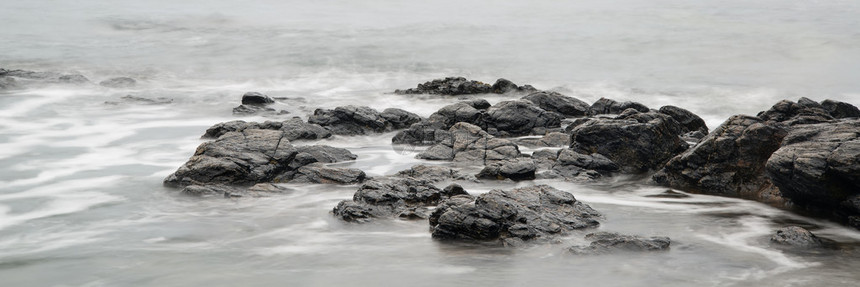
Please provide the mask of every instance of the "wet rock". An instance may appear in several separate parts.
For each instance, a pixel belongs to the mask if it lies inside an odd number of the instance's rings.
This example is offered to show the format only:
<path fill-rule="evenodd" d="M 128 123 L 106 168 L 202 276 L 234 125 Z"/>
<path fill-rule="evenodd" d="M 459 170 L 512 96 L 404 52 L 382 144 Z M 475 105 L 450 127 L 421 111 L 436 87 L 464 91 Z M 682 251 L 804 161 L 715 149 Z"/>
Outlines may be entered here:
<path fill-rule="evenodd" d="M 664 106 L 659 109 L 659 112 L 670 116 L 680 124 L 683 132 L 688 133 L 698 132 L 704 136 L 708 134 L 708 129 L 703 119 L 691 112 L 685 109 L 670 105 L 668 106 Z"/>
<path fill-rule="evenodd" d="M 322 163 L 334 163 L 355 160 L 357 156 L 348 150 L 341 148 L 333 147 L 325 145 L 312 145 L 308 146 L 300 146 L 295 149 L 297 150 L 296 161 L 299 165 L 292 165 L 296 167 L 307 164 L 319 162 Z"/>
<path fill-rule="evenodd" d="M 658 194 L 647 195 L 644 197 L 661 198 L 674 198 L 672 199 L 681 198 L 688 198 L 691 196 L 690 195 L 679 192 L 672 190 L 667 190 L 663 192 Z"/>
<path fill-rule="evenodd" d="M 420 180 L 426 180 L 434 182 L 449 180 L 461 180 L 476 181 L 475 177 L 471 175 L 461 173 L 459 170 L 444 166 L 426 165 L 416 165 L 406 170 L 400 171 L 393 176 L 398 177 L 409 177 Z"/>
<path fill-rule="evenodd" d="M 463 196 L 455 196 L 436 208 L 429 219 L 433 238 L 445 240 L 498 241 L 504 244 L 516 245 L 522 242 L 552 239 L 557 236 L 566 234 L 573 230 L 599 226 L 597 219 L 601 215 L 586 204 L 576 200 L 572 194 L 544 185 L 507 190 L 493 190 L 474 198 Z"/>
<path fill-rule="evenodd" d="M 317 124 L 324 127 L 329 130 L 334 134 L 341 135 L 362 135 L 370 133 L 380 133 L 390 130 L 391 124 L 374 109 L 368 107 L 348 105 L 335 108 L 336 109 L 317 109 L 312 116 L 309 117 L 308 122 L 312 124 Z"/>
<path fill-rule="evenodd" d="M 550 132 L 540 138 L 527 138 L 517 139 L 516 142 L 517 144 L 522 146 L 537 147 L 566 147 L 570 145 L 570 135 L 565 133 L 557 132 Z"/>
<path fill-rule="evenodd" d="M 797 247 L 818 247 L 822 246 L 822 240 L 806 229 L 798 226 L 790 226 L 777 230 L 775 233 L 770 239 L 770 241 L 776 244 Z"/>
<path fill-rule="evenodd" d="M 247 129 L 240 132 L 230 132 L 223 135 L 214 141 L 204 143 L 199 146 L 192 157 L 174 173 L 165 179 L 164 184 L 168 186 L 179 186 L 217 184 L 240 185 L 251 185 L 264 182 L 269 182 L 281 173 L 287 171 L 287 166 L 294 158 L 298 152 L 284 136 L 284 132 L 272 130 Z"/>
<path fill-rule="evenodd" d="M 827 99 L 821 102 L 821 106 L 826 111 L 833 117 L 838 119 L 845 118 L 855 118 L 860 117 L 860 110 L 855 106 L 848 103 L 837 101 Z"/>
<path fill-rule="evenodd" d="M 441 144 L 437 144 L 430 147 L 425 150 L 417 155 L 417 158 L 429 160 L 439 160 L 450 161 L 454 159 L 454 151 L 452 147 Z"/>
<path fill-rule="evenodd" d="M 655 182 L 672 188 L 709 194 L 735 196 L 773 202 L 782 201 L 779 192 L 764 174 L 765 164 L 772 153 L 778 149 L 787 133 L 785 129 L 780 126 L 756 117 L 737 115 L 730 118 L 695 146 L 673 158 L 659 171 L 653 177 Z"/>
<path fill-rule="evenodd" d="M 246 92 L 242 97 L 241 101 L 242 105 L 262 106 L 274 103 L 275 101 L 271 98 L 266 95 L 262 94 L 258 92 Z"/>
<path fill-rule="evenodd" d="M 459 162 L 470 162 L 477 165 L 485 165 L 490 162 L 519 157 L 520 153 L 517 145 L 508 140 L 496 138 L 490 135 L 479 127 L 471 124 L 461 122 L 454 125 L 445 133 L 437 136 L 437 144 L 431 147 L 426 151 L 421 153 L 416 157 L 424 159 L 432 159 L 451 160 Z M 448 159 L 449 151 L 453 156 Z"/>
<path fill-rule="evenodd" d="M 587 103 L 575 98 L 563 95 L 557 92 L 540 91 L 532 93 L 522 98 L 524 100 L 530 101 L 534 103 L 544 110 L 555 112 L 568 117 L 579 117 L 587 115 L 590 107 Z"/>
<path fill-rule="evenodd" d="M 89 79 L 82 75 L 76 74 L 73 74 L 69 75 L 63 75 L 58 78 L 59 83 L 74 84 L 83 84 L 90 83 Z"/>
<path fill-rule="evenodd" d="M 589 115 L 612 114 L 618 114 L 626 110 L 631 108 L 638 111 L 642 113 L 646 113 L 650 111 L 648 107 L 640 103 L 636 102 L 617 102 L 617 101 L 605 98 L 601 98 L 592 105 L 589 110 Z"/>
<path fill-rule="evenodd" d="M 606 232 L 599 232 L 586 235 L 586 239 L 591 241 L 590 245 L 586 246 L 574 246 L 567 250 L 571 253 L 578 255 L 592 255 L 605 254 L 617 252 L 632 252 L 655 251 L 663 251 L 669 248 L 671 241 L 669 237 L 654 237 L 646 238 L 638 236 L 624 235 L 616 233 Z"/>
<path fill-rule="evenodd" d="M 628 108 L 629 114 L 612 119 L 608 118 L 595 118 L 572 129 L 571 132 L 572 138 L 570 147 L 580 153 L 587 154 L 597 153 L 605 156 L 617 164 L 623 172 L 638 173 L 658 168 L 670 158 L 687 149 L 688 145 L 679 138 L 681 130 L 679 124 L 668 115 L 652 112 L 640 113 Z"/>
<path fill-rule="evenodd" d="M 491 86 L 492 93 L 501 94 L 512 92 L 535 92 L 538 90 L 530 85 L 519 86 L 510 81 L 506 79 L 500 78 Z"/>
<path fill-rule="evenodd" d="M 10 77 L 0 76 L 0 90 L 4 90 L 20 88 L 20 86 L 14 78 Z"/>
<path fill-rule="evenodd" d="M 415 88 L 404 90 L 396 90 L 394 94 L 426 94 L 449 95 L 457 95 L 482 94 L 491 93 L 493 89 L 491 85 L 481 82 L 468 80 L 462 77 L 446 77 L 448 78 L 434 80 L 420 84 Z"/>
<path fill-rule="evenodd" d="M 428 121 L 442 123 L 441 128 L 449 128 L 459 122 L 464 122 L 480 126 L 484 125 L 482 119 L 484 114 L 490 105 L 486 100 L 480 99 L 476 100 L 460 102 L 443 107 L 428 118 Z"/>
<path fill-rule="evenodd" d="M 171 104 L 174 100 L 170 98 L 161 97 L 151 98 L 142 97 L 127 95 L 120 98 L 121 102 L 107 101 L 106 100 L 105 104 L 113 105 L 117 105 L 122 102 L 127 103 L 131 103 L 147 105 L 158 105 Z"/>
<path fill-rule="evenodd" d="M 484 120 L 487 132 L 496 136 L 521 136 L 535 134 L 544 135 L 548 129 L 556 128 L 560 128 L 562 116 L 558 113 L 546 111 L 529 101 L 519 100 L 512 101 L 504 101 L 490 107 L 487 111 Z"/>
<path fill-rule="evenodd" d="M 131 88 L 136 87 L 137 81 L 132 78 L 126 77 L 117 77 L 115 78 L 108 79 L 100 82 L 99 85 L 106 87 L 113 88 Z"/>
<path fill-rule="evenodd" d="M 786 100 L 781 101 L 774 105 L 769 110 L 760 112 L 757 116 L 765 121 L 783 122 L 789 126 L 804 124 L 809 124 L 829 122 L 834 118 L 825 110 L 823 106 L 813 101 L 802 97 L 798 103 Z"/>
<path fill-rule="evenodd" d="M 516 181 L 527 180 L 531 180 L 535 179 L 535 174 L 537 167 L 534 160 L 525 158 L 517 158 L 490 163 L 481 170 L 476 176 L 478 179 L 492 179 L 499 180 L 510 179 Z"/>
<path fill-rule="evenodd" d="M 397 177 L 372 178 L 361 185 L 351 201 L 341 201 L 333 210 L 333 214 L 340 219 L 351 222 L 366 222 L 376 218 L 388 218 L 399 217 L 402 213 L 407 215 L 403 217 L 409 218 L 422 213 L 415 211 L 436 205 L 449 196 L 434 185 L 432 181 Z"/>
<path fill-rule="evenodd" d="M 766 164 L 766 173 L 784 196 L 791 199 L 793 203 L 808 208 L 828 211 L 843 217 L 860 215 L 857 211 L 841 207 L 843 202 L 860 193 L 860 119 L 847 119 L 837 122 L 794 126 L 785 138 L 781 147 L 771 155 Z"/>
<path fill-rule="evenodd" d="M 400 129 L 409 128 L 411 125 L 422 121 L 422 118 L 416 114 L 401 109 L 395 108 L 387 108 L 379 115 L 383 118 L 390 124 L 392 129 Z"/>
<path fill-rule="evenodd" d="M 269 183 L 262 183 L 249 187 L 240 187 L 217 184 L 211 185 L 192 185 L 184 187 L 180 192 L 181 194 L 193 196 L 206 197 L 210 197 L 214 196 L 227 198 L 250 197 L 263 197 L 275 193 L 283 193 L 289 191 L 289 189 Z"/>
<path fill-rule="evenodd" d="M 337 184 L 353 184 L 363 182 L 366 178 L 366 174 L 361 170 L 353 168 L 347 168 L 329 167 L 322 163 L 317 162 L 299 167 L 296 174 L 290 182 L 297 183 L 314 183 Z"/>
<path fill-rule="evenodd" d="M 22 70 L 18 69 L 16 70 L 4 70 L 0 71 L 0 76 L 14 77 L 23 79 L 36 80 L 57 81 L 61 75 L 57 73 L 51 72 L 41 72 Z"/>
<path fill-rule="evenodd" d="M 620 170 L 619 166 L 614 162 L 608 158 L 600 154 L 596 153 L 590 154 L 588 155 L 577 152 L 572 149 L 562 149 L 558 154 L 556 161 L 557 165 L 566 166 L 576 166 L 585 169 L 594 170 L 600 172 L 615 172 Z"/>
<path fill-rule="evenodd" d="M 247 122 L 239 120 L 219 123 L 210 127 L 201 138 L 216 138 L 228 132 L 238 132 L 247 129 L 261 129 L 280 130 L 285 133 L 285 138 L 291 141 L 300 140 L 311 140 L 327 138 L 331 137 L 332 133 L 319 125 L 306 123 L 296 117 L 282 122 L 268 121 L 263 123 L 251 122 Z"/>
<path fill-rule="evenodd" d="M 232 109 L 233 115 L 253 115 L 257 114 L 278 115 L 285 115 L 290 113 L 284 109 L 279 111 L 275 109 L 267 107 L 255 105 L 245 105 L 243 104 Z"/>

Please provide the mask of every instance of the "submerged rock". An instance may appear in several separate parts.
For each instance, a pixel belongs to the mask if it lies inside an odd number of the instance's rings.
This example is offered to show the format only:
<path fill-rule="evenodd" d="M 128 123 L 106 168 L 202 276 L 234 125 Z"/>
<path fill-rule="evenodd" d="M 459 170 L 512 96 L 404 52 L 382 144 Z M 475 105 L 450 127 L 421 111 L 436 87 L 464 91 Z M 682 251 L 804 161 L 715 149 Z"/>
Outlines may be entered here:
<path fill-rule="evenodd" d="M 442 79 L 438 79 L 419 84 L 416 88 L 412 88 L 404 90 L 395 90 L 395 94 L 425 94 L 448 95 L 460 95 L 483 94 L 493 93 L 500 94 L 511 92 L 526 92 L 537 91 L 533 87 L 526 85 L 521 87 L 506 79 L 499 79 L 492 85 L 477 81 L 468 80 L 462 77 L 449 77 Z"/>
<path fill-rule="evenodd" d="M 0 76 L 0 90 L 13 89 L 19 88 L 20 86 L 14 78 L 10 77 Z"/>
<path fill-rule="evenodd" d="M 392 218 L 396 217 L 413 218 L 426 218 L 429 214 L 428 208 L 436 205 L 448 197 L 465 193 L 462 189 L 453 187 L 441 190 L 434 185 L 432 181 L 411 178 L 391 177 L 384 177 L 369 180 L 360 186 L 358 190 L 354 195 L 352 200 L 341 201 L 333 210 L 333 214 L 340 219 L 351 222 L 366 222 L 376 218 Z"/>
<path fill-rule="evenodd" d="M 147 105 L 156 105 L 171 104 L 174 100 L 170 98 L 161 97 L 151 98 L 142 97 L 127 95 L 120 98 L 122 102 L 142 104 Z M 105 104 L 113 105 L 117 105 L 121 103 L 121 102 L 107 101 L 106 100 Z"/>
<path fill-rule="evenodd" d="M 363 182 L 366 178 L 366 174 L 359 169 L 349 168 L 330 167 L 318 162 L 299 167 L 296 171 L 296 173 L 289 182 L 298 183 L 313 183 L 336 184 L 353 184 Z"/>
<path fill-rule="evenodd" d="M 770 239 L 770 241 L 776 244 L 798 247 L 818 247 L 822 246 L 822 240 L 806 229 L 798 226 L 790 226 L 777 230 L 775 233 Z"/>
<path fill-rule="evenodd" d="M 647 238 L 638 236 L 626 235 L 608 232 L 598 232 L 586 235 L 586 239 L 591 241 L 590 245 L 586 246 L 575 246 L 568 249 L 568 252 L 579 255 L 593 255 L 620 252 L 663 251 L 668 249 L 671 243 L 670 237 L 653 237 Z"/>
<path fill-rule="evenodd" d="M 431 215 L 429 220 L 433 238 L 445 240 L 496 241 L 510 245 L 516 245 L 525 241 L 545 240 L 566 234 L 573 230 L 599 226 L 597 219 L 602 215 L 589 206 L 575 199 L 573 195 L 546 185 L 540 185 L 509 190 L 494 190 L 480 195 L 475 198 L 464 196 L 453 197 L 439 206 Z"/>
<path fill-rule="evenodd" d="M 88 80 L 85 76 L 78 74 L 73 74 L 69 75 L 63 75 L 58 78 L 59 83 L 76 84 L 85 84 L 90 83 L 89 78 Z"/>
<path fill-rule="evenodd" d="M 284 109 L 279 111 L 275 109 L 263 106 L 257 105 L 243 105 L 245 104 L 233 108 L 232 113 L 235 115 L 253 115 L 257 114 L 272 115 L 285 115 L 290 113 Z"/>
<path fill-rule="evenodd" d="M 126 77 L 116 77 L 99 82 L 99 85 L 106 87 L 113 88 L 131 88 L 136 87 L 137 81 L 132 78 Z"/>

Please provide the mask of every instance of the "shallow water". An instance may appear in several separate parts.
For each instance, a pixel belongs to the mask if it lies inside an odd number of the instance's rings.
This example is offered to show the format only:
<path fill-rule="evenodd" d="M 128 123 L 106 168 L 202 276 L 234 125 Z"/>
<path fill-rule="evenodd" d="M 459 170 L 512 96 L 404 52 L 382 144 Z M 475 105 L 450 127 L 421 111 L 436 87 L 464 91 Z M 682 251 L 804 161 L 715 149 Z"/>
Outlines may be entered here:
<path fill-rule="evenodd" d="M 192 154 L 207 126 L 236 118 L 230 113 L 246 90 L 291 98 L 274 107 L 304 117 L 317 108 L 359 103 L 376 108 L 399 107 L 426 116 L 454 99 L 395 96 L 389 92 L 441 76 L 460 75 L 490 83 L 498 77 L 559 91 L 591 103 L 601 97 L 638 101 L 655 108 L 670 103 L 700 114 L 712 129 L 734 113 L 754 114 L 785 98 L 837 99 L 860 105 L 860 83 L 854 79 L 860 65 L 860 3 L 849 1 L 605 1 L 498 3 L 487 1 L 437 1 L 430 5 L 389 1 L 241 1 L 160 1 L 129 2 L 83 1 L 6 1 L 1 4 L 0 67 L 81 73 L 94 82 L 121 75 L 139 79 L 137 88 L 122 90 L 90 86 L 47 86 L 0 93 L 0 275 L 4 286 L 253 285 L 331 286 L 337 284 L 438 286 L 442 285 L 557 286 L 580 283 L 607 286 L 854 286 L 858 279 L 860 233 L 822 220 L 806 218 L 752 201 L 699 195 L 676 199 L 647 197 L 665 191 L 628 177 L 590 185 L 553 181 L 465 184 L 470 193 L 542 183 L 566 190 L 606 215 L 599 230 L 672 237 L 672 250 L 663 253 L 578 257 L 562 253 L 567 246 L 584 243 L 580 232 L 558 243 L 513 250 L 436 242 L 430 238 L 426 222 L 392 220 L 360 225 L 342 223 L 328 214 L 338 201 L 350 198 L 356 186 L 289 185 L 289 193 L 262 198 L 187 198 L 160 183 Z M 374 175 L 390 174 L 425 161 L 414 159 L 417 150 L 390 146 L 391 133 L 371 136 L 336 138 L 319 142 L 349 149 L 360 157 L 347 165 Z M 766 242 L 771 231 L 788 224 L 800 224 L 837 243 L 833 249 L 800 252 L 774 248 Z M 171 104 L 155 105 L 120 100 L 123 95 L 174 99 Z M 246 120 L 271 120 L 276 118 L 242 117 Z M 491 103 L 507 97 L 492 96 Z"/>

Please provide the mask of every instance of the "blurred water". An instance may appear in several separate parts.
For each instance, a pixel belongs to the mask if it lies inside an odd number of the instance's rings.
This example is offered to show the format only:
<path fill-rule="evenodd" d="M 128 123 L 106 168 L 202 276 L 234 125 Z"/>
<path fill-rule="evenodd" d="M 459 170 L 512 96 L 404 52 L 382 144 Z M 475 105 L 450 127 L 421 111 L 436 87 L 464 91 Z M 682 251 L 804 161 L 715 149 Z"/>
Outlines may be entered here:
<path fill-rule="evenodd" d="M 214 123 L 236 119 L 230 112 L 243 92 L 254 91 L 292 99 L 275 107 L 303 117 L 317 108 L 359 103 L 376 108 L 400 107 L 426 116 L 451 100 L 429 97 L 414 98 L 391 95 L 391 91 L 441 76 L 458 75 L 489 82 L 499 77 L 554 90 L 591 102 L 601 97 L 638 101 L 654 107 L 673 103 L 703 116 L 711 128 L 736 113 L 753 114 L 784 98 L 838 99 L 860 105 L 860 82 L 855 81 L 860 61 L 860 3 L 853 1 L 603 1 L 498 3 L 494 1 L 436 1 L 428 4 L 397 1 L 42 1 L 0 2 L 0 67 L 81 73 L 94 82 L 122 75 L 140 80 L 137 88 L 121 90 L 90 86 L 50 86 L 0 93 L 0 275 L 4 286 L 235 285 L 494 285 L 498 286 L 596 284 L 602 286 L 735 286 L 853 286 L 858 279 L 858 232 L 752 202 L 697 195 L 682 199 L 657 199 L 645 196 L 664 191 L 626 178 L 594 185 L 543 182 L 571 192 L 607 215 L 601 230 L 672 237 L 672 251 L 658 254 L 581 257 L 563 255 L 564 247 L 583 241 L 576 233 L 560 244 L 512 250 L 437 243 L 429 237 L 426 222 L 388 221 L 356 226 L 337 221 L 328 213 L 340 200 L 350 198 L 356 186 L 290 186 L 291 192 L 273 197 L 237 200 L 184 198 L 161 186 L 161 180 L 191 156 L 204 130 Z M 389 174 L 418 163 L 413 153 L 392 150 L 389 134 L 325 140 L 321 143 L 345 147 L 360 156 L 351 165 L 374 175 Z M 840 242 L 840 249 L 799 253 L 779 251 L 766 244 L 772 230 L 790 223 L 808 226 L 820 235 Z M 175 100 L 166 106 L 121 101 L 128 94 L 148 98 L 165 97 Z M 471 193 L 535 183 L 527 182 L 466 185 Z"/>

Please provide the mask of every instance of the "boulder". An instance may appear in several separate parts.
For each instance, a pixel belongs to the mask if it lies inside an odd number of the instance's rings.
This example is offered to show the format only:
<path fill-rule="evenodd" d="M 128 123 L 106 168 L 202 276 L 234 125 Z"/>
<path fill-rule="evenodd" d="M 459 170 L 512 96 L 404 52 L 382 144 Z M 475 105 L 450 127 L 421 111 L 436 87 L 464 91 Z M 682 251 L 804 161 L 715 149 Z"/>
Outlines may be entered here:
<path fill-rule="evenodd" d="M 575 246 L 568 249 L 571 254 L 582 255 L 590 255 L 605 254 L 617 252 L 632 252 L 655 251 L 663 251 L 669 248 L 671 241 L 669 237 L 653 237 L 647 238 L 639 236 L 624 235 L 616 233 L 606 232 L 599 232 L 586 235 L 586 239 L 591 241 L 590 245 L 586 246 Z"/>
<path fill-rule="evenodd" d="M 708 129 L 703 119 L 691 112 L 685 109 L 674 106 L 668 105 L 660 108 L 657 112 L 668 115 L 677 121 L 681 126 L 682 132 L 687 133 L 699 132 L 703 136 L 708 134 Z"/>
<path fill-rule="evenodd" d="M 566 234 L 573 230 L 595 227 L 599 225 L 598 219 L 601 215 L 589 206 L 579 201 L 571 194 L 546 185 L 540 185 L 507 190 L 493 190 L 473 198 L 462 196 L 453 197 L 435 209 L 429 219 L 433 238 L 444 240 L 495 241 L 510 245 L 517 245 L 522 242 L 545 240 Z"/>
<path fill-rule="evenodd" d="M 766 173 L 784 196 L 791 199 L 793 203 L 809 209 L 826 211 L 832 213 L 844 220 L 848 216 L 860 215 L 860 210 L 854 210 L 849 200 L 855 196 L 860 195 L 860 119 L 846 119 L 835 122 L 794 126 L 782 142 L 782 146 L 771 155 L 766 163 Z"/>
<path fill-rule="evenodd" d="M 418 155 L 418 158 L 434 160 L 451 160 L 459 162 L 468 162 L 477 165 L 485 165 L 490 162 L 519 157 L 520 153 L 517 145 L 508 140 L 496 138 L 490 135 L 479 127 L 471 124 L 461 122 L 454 125 L 446 132 L 437 134 L 436 139 L 438 143 Z"/>
<path fill-rule="evenodd" d="M 855 106 L 848 103 L 837 101 L 827 99 L 821 102 L 821 106 L 833 117 L 838 119 L 845 118 L 855 118 L 860 117 L 860 110 Z"/>
<path fill-rule="evenodd" d="M 422 121 L 422 118 L 416 114 L 401 109 L 395 108 L 387 108 L 379 115 L 383 118 L 390 124 L 392 129 L 400 129 L 409 128 L 411 125 Z"/>
<path fill-rule="evenodd" d="M 570 145 L 570 135 L 560 132 L 551 132 L 539 138 L 521 138 L 516 140 L 516 143 L 521 146 L 536 147 L 566 147 Z"/>
<path fill-rule="evenodd" d="M 353 168 L 347 168 L 331 167 L 319 162 L 317 162 L 299 167 L 296 171 L 296 175 L 288 182 L 299 183 L 314 183 L 337 184 L 354 184 L 363 182 L 366 178 L 366 174 L 361 170 Z"/>
<path fill-rule="evenodd" d="M 371 133 L 379 133 L 391 130 L 392 126 L 377 110 L 368 107 L 348 105 L 335 108 L 336 109 L 319 109 L 315 110 L 313 115 L 308 118 L 308 123 L 317 124 L 329 130 L 334 134 L 341 135 L 363 135 Z"/>
<path fill-rule="evenodd" d="M 250 187 L 239 187 L 220 184 L 204 185 L 190 185 L 183 188 L 179 193 L 186 195 L 200 197 L 214 197 L 212 196 L 228 198 L 249 197 L 263 197 L 275 193 L 283 193 L 289 191 L 289 189 L 269 183 L 261 183 Z"/>
<path fill-rule="evenodd" d="M 475 177 L 471 175 L 461 173 L 459 170 L 444 166 L 424 165 L 415 165 L 408 169 L 401 171 L 394 175 L 396 177 L 409 177 L 420 180 L 426 180 L 434 182 L 449 180 L 459 180 L 476 181 Z"/>
<path fill-rule="evenodd" d="M 636 102 L 626 101 L 628 102 L 617 102 L 617 101 L 605 98 L 601 98 L 592 105 L 589 110 L 589 115 L 614 114 L 618 114 L 626 110 L 631 108 L 640 112 L 645 113 L 649 112 L 650 110 L 648 107 L 640 103 Z"/>
<path fill-rule="evenodd" d="M 398 217 L 411 218 L 429 215 L 427 208 L 439 204 L 442 200 L 451 196 L 463 193 L 462 188 L 458 189 L 454 187 L 446 190 L 457 194 L 449 194 L 433 185 L 433 181 L 415 179 L 408 177 L 404 178 L 398 177 L 383 177 L 369 180 L 361 185 L 351 201 L 341 201 L 333 210 L 333 214 L 340 219 L 351 222 L 366 222 L 378 218 L 389 218 Z"/>
<path fill-rule="evenodd" d="M 770 237 L 770 241 L 776 244 L 797 247 L 803 247 L 807 248 L 812 247 L 822 247 L 822 240 L 806 229 L 798 226 L 790 226 L 779 229 L 775 233 L 775 234 Z"/>
<path fill-rule="evenodd" d="M 653 176 L 653 180 L 659 184 L 683 190 L 709 194 L 732 196 L 756 199 L 768 202 L 778 202 L 782 200 L 778 191 L 764 174 L 765 164 L 772 153 L 778 149 L 787 133 L 783 127 L 771 122 L 766 122 L 756 117 L 737 115 L 731 117 L 692 148 L 673 158 Z"/>
<path fill-rule="evenodd" d="M 560 94 L 561 93 L 553 92 L 541 91 L 532 93 L 522 98 L 522 99 L 533 102 L 541 108 L 547 111 L 555 112 L 567 117 L 579 117 L 587 115 L 590 108 L 588 104 L 578 99 Z"/>
<path fill-rule="evenodd" d="M 462 77 L 448 77 L 443 79 L 438 79 L 419 84 L 416 88 L 412 88 L 404 90 L 395 90 L 395 94 L 423 94 L 450 95 L 452 96 L 459 95 L 486 94 L 491 93 L 501 94 L 511 92 L 531 92 L 537 90 L 530 85 L 518 86 L 509 80 L 503 79 L 499 79 L 492 85 L 477 81 L 468 80 Z"/>
<path fill-rule="evenodd" d="M 769 110 L 758 113 L 757 117 L 765 121 L 783 122 L 789 126 L 804 124 L 823 123 L 832 121 L 833 117 L 825 109 L 822 105 L 807 98 L 802 98 L 797 102 L 783 100 L 772 106 Z"/>
<path fill-rule="evenodd" d="M 13 89 L 19 88 L 20 86 L 15 79 L 11 77 L 1 76 L 0 77 L 0 90 L 4 90 Z"/>
<path fill-rule="evenodd" d="M 558 113 L 546 111 L 529 101 L 519 100 L 512 101 L 504 101 L 490 107 L 484 117 L 484 121 L 487 126 L 486 131 L 491 134 L 497 136 L 521 136 L 535 134 L 542 135 L 551 129 L 560 129 L 561 120 L 563 117 Z"/>
<path fill-rule="evenodd" d="M 622 115 L 616 118 L 596 118 L 571 129 L 571 148 L 582 154 L 592 154 L 597 153 L 605 156 L 617 164 L 623 172 L 638 173 L 658 168 L 669 159 L 686 149 L 688 145 L 679 138 L 681 131 L 680 126 L 674 119 L 667 115 L 653 112 L 641 113 L 629 108 L 626 115 Z"/>
<path fill-rule="evenodd" d="M 292 141 L 299 140 L 311 140 L 327 138 L 331 137 L 331 132 L 316 124 L 311 124 L 303 122 L 300 118 L 295 117 L 282 122 L 268 121 L 262 123 L 254 122 L 247 122 L 239 120 L 219 123 L 207 129 L 206 133 L 201 138 L 217 138 L 228 132 L 240 132 L 246 129 L 260 129 L 279 130 L 283 131 L 285 135 L 285 139 Z"/>
<path fill-rule="evenodd" d="M 242 97 L 241 101 L 242 105 L 262 106 L 274 103 L 275 101 L 271 98 L 266 95 L 262 94 L 258 92 L 246 92 Z"/>
<path fill-rule="evenodd" d="M 534 160 L 526 158 L 515 158 L 491 163 L 484 167 L 476 176 L 478 179 L 494 179 L 498 180 L 509 179 L 516 181 L 527 180 L 531 180 L 535 179 L 535 174 L 537 167 Z"/>
<path fill-rule="evenodd" d="M 99 85 L 106 87 L 113 88 L 131 88 L 136 87 L 137 81 L 132 78 L 126 77 L 116 77 L 99 82 Z"/>

